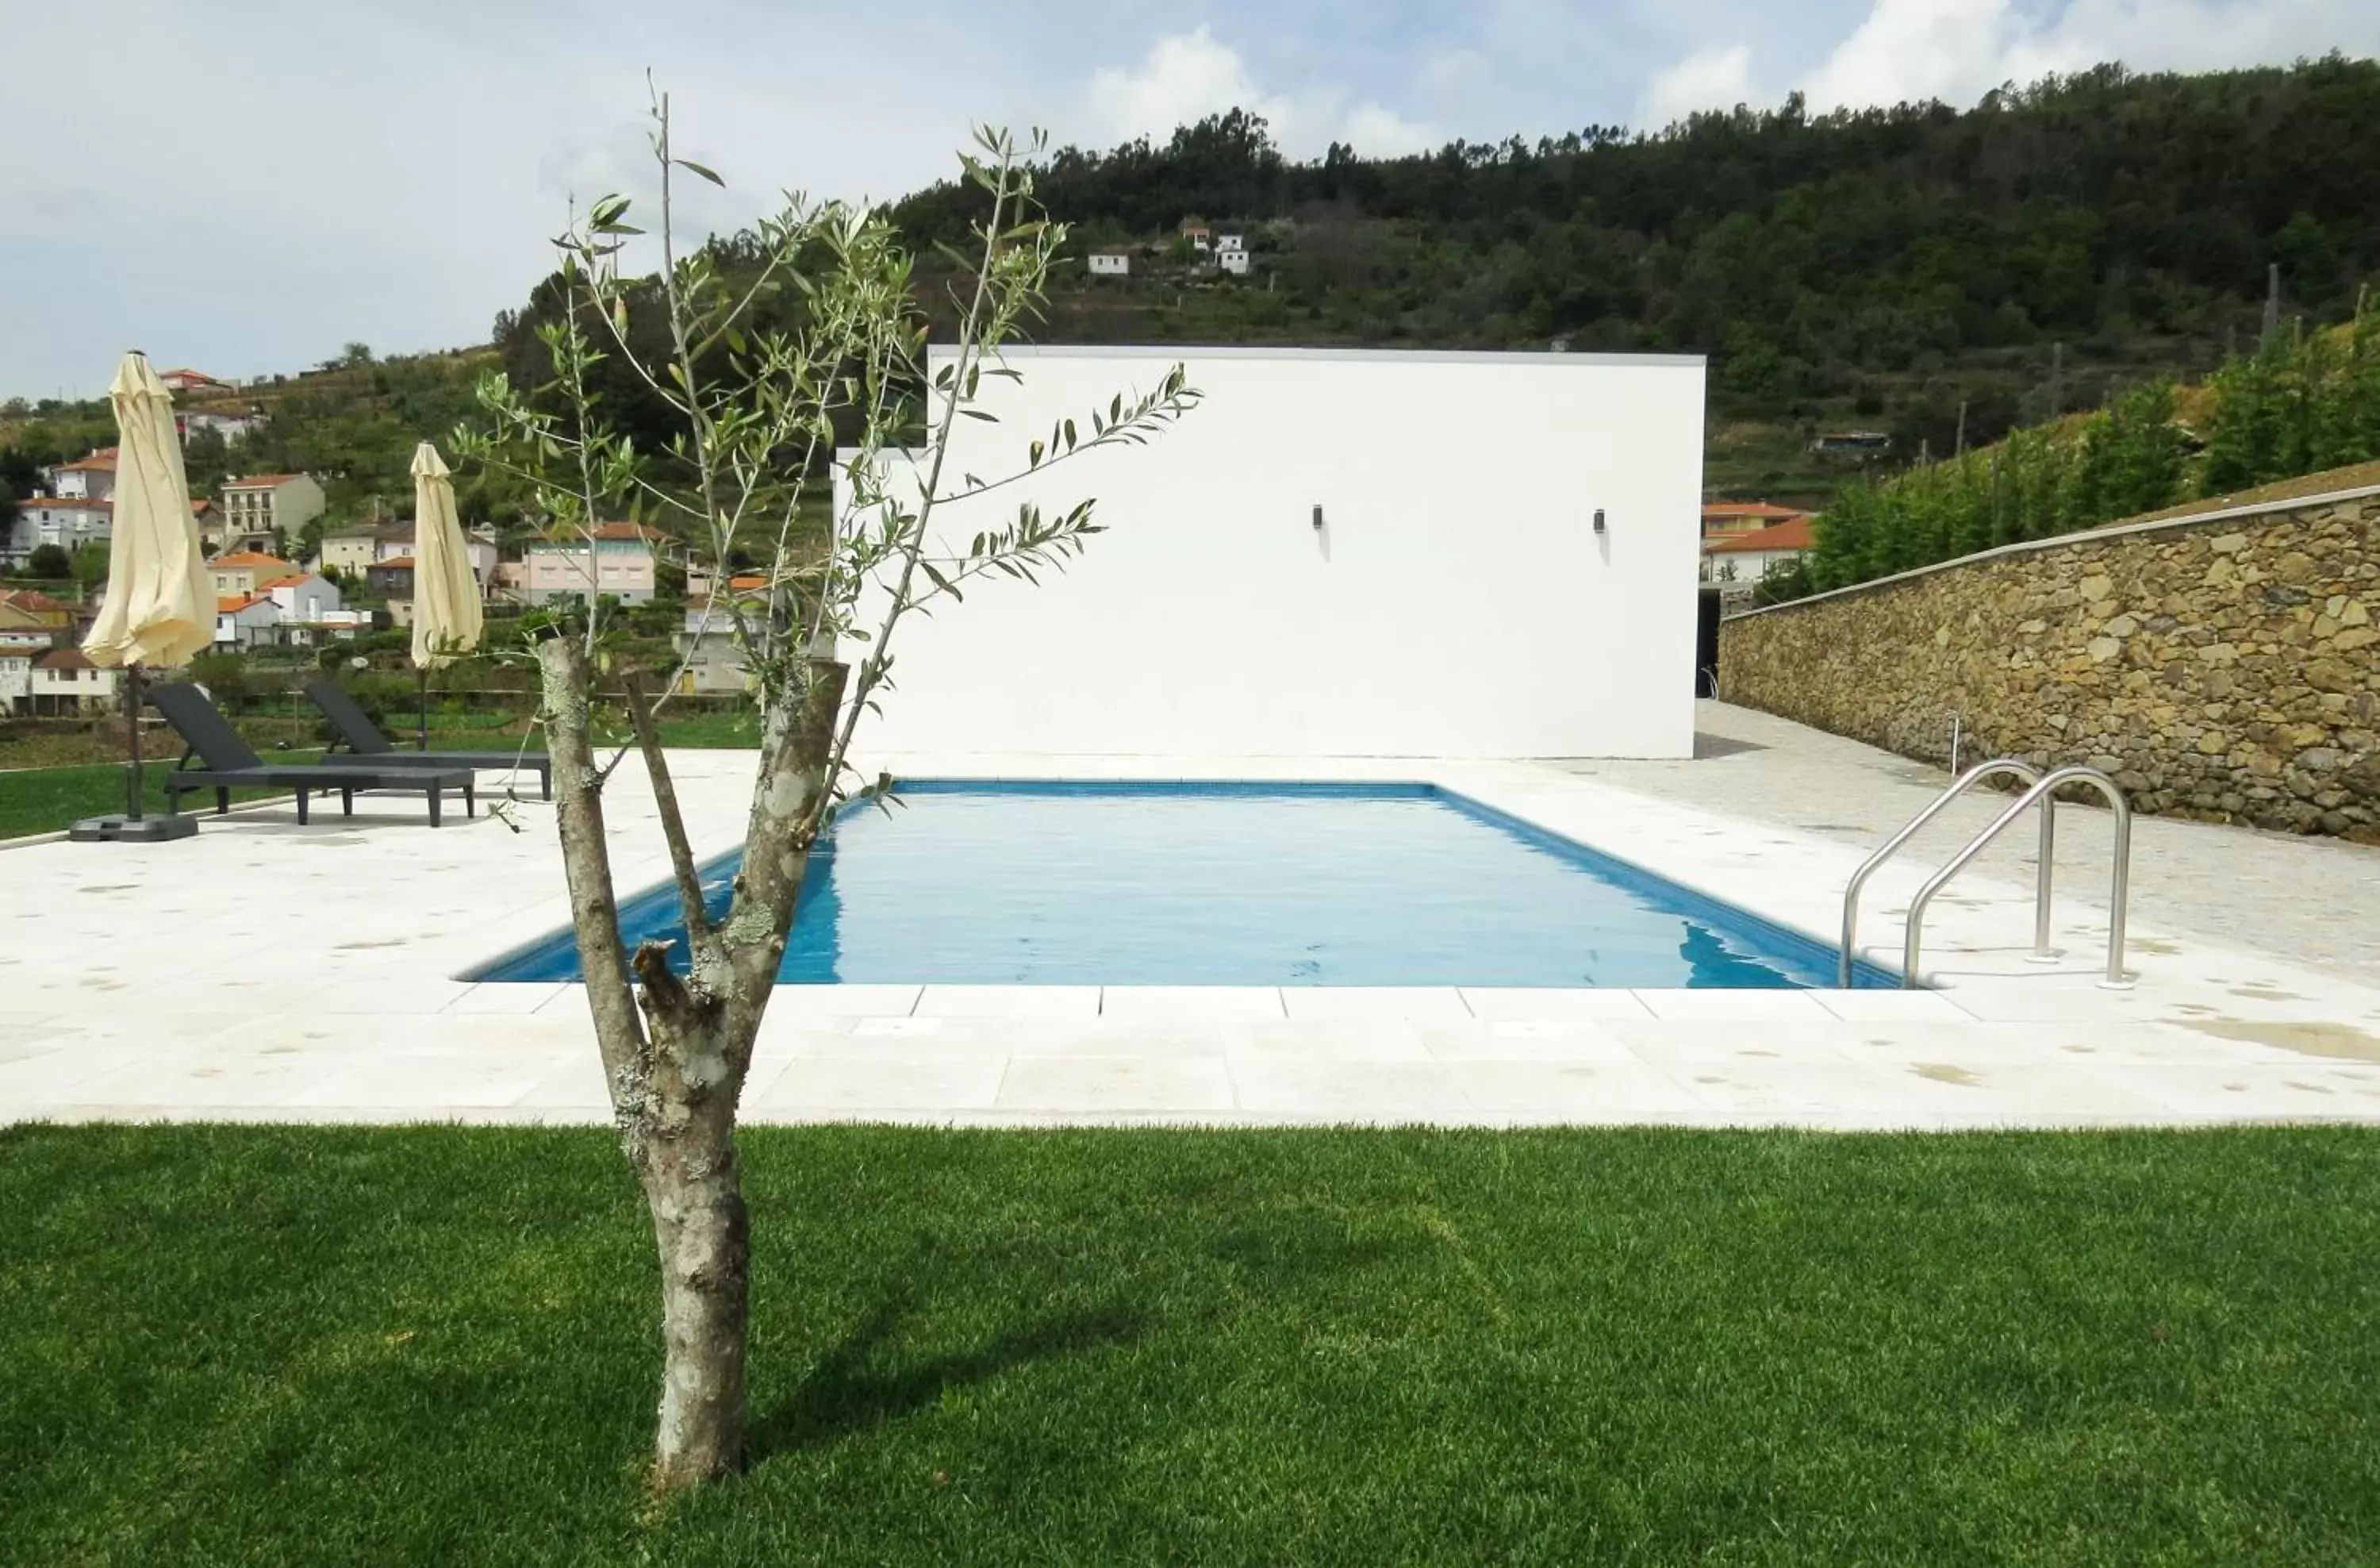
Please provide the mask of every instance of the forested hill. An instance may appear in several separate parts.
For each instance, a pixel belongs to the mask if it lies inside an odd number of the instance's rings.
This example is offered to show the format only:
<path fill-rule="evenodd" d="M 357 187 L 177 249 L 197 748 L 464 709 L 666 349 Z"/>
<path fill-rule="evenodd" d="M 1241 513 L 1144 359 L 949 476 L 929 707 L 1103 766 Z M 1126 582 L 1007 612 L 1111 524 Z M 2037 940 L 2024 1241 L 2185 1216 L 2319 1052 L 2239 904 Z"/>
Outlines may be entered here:
<path fill-rule="evenodd" d="M 1649 137 L 1601 127 L 1553 140 L 1453 145 L 1433 154 L 1375 161 L 1337 147 L 1318 162 L 1284 159 L 1259 120 L 1237 112 L 1103 153 L 1065 149 L 1048 161 L 1038 192 L 1052 215 L 1076 225 L 1077 249 L 1136 249 L 1133 280 L 1071 278 L 1041 331 L 1050 341 L 1270 341 L 1700 351 L 1713 356 L 1715 413 L 1788 430 L 1846 419 L 1892 428 L 1903 452 L 1949 449 L 1963 400 L 1971 442 L 2068 407 L 2092 407 L 2112 388 L 2152 373 L 2201 373 L 2258 331 L 2271 263 L 2281 268 L 2284 311 L 2321 321 L 2345 317 L 2362 280 L 2380 272 L 2380 64 L 2335 56 L 2292 67 L 2193 75 L 2132 75 L 2115 66 L 1996 94 L 1963 113 L 1937 103 L 1812 117 L 1802 106 L 1700 115 Z M 1248 236 L 1253 269 L 1245 280 L 1173 269 L 1163 246 L 1191 214 Z M 945 183 L 897 203 L 895 217 L 916 241 L 962 240 L 975 192 Z"/>

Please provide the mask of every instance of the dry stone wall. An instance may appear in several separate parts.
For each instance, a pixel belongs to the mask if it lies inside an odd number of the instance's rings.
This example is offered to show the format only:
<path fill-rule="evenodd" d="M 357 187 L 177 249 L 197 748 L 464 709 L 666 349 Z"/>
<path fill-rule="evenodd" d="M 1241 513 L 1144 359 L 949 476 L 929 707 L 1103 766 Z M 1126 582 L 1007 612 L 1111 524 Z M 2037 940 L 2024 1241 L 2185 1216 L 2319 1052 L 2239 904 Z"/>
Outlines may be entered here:
<path fill-rule="evenodd" d="M 2165 522 L 2127 525 L 1999 551 L 1733 618 L 1722 626 L 1720 687 L 1726 699 L 1928 760 L 1946 761 L 1955 716 L 1966 761 L 2006 753 L 2049 764 L 2085 763 L 2113 773 L 2141 810 L 2380 843 L 2380 490 Z"/>

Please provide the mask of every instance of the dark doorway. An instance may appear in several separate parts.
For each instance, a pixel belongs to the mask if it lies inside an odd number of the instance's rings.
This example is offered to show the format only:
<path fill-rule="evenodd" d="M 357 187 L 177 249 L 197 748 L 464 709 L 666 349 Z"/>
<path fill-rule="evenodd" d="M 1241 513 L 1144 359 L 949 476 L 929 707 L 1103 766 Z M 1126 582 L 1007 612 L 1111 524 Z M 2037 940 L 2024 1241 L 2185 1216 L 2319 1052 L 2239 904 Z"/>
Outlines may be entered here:
<path fill-rule="evenodd" d="M 1698 617 L 1694 675 L 1694 690 L 1696 697 L 1718 697 L 1720 590 L 1715 587 L 1698 590 Z"/>

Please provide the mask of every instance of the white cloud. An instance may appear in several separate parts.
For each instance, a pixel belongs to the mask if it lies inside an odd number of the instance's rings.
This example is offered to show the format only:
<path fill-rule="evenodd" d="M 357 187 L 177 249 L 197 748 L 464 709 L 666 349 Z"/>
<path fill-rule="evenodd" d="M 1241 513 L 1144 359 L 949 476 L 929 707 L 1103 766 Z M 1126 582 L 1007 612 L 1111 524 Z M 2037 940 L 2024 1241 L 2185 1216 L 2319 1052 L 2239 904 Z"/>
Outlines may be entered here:
<path fill-rule="evenodd" d="M 1694 53 L 1657 75 L 1646 88 L 1640 107 L 1638 122 L 1648 128 L 1658 128 L 1701 110 L 1726 109 L 1752 100 L 1750 47 L 1740 43 L 1722 48 Z"/>
<path fill-rule="evenodd" d="M 1332 141 L 1344 141 L 1371 155 L 1392 155 L 1425 150 L 1446 140 L 1437 128 L 1369 100 L 1350 106 L 1344 88 L 1323 83 L 1291 93 L 1269 92 L 1256 79 L 1240 54 L 1202 25 L 1191 31 L 1159 38 L 1137 66 L 1128 68 L 1104 67 L 1093 72 L 1084 95 L 1094 140 L 1120 141 L 1145 135 L 1160 141 L 1177 127 L 1236 106 L 1267 119 L 1274 142 L 1293 156 L 1318 155 Z"/>
<path fill-rule="evenodd" d="M 2114 59 L 2142 70 L 2190 70 L 2278 63 L 2338 48 L 2357 54 L 2380 50 L 2380 7 L 2363 0 L 2075 0 L 2052 13 L 2020 9 L 2011 0 L 1876 0 L 1866 18 L 1805 80 L 1813 109 L 1883 104 L 1934 97 L 1963 105 L 2005 82 L 2027 83 L 2052 72 L 2070 72 Z"/>
<path fill-rule="evenodd" d="M 1346 114 L 1338 139 L 1367 156 L 1396 156 L 1431 151 L 1449 140 L 1429 124 L 1407 119 L 1384 106 L 1366 102 Z"/>

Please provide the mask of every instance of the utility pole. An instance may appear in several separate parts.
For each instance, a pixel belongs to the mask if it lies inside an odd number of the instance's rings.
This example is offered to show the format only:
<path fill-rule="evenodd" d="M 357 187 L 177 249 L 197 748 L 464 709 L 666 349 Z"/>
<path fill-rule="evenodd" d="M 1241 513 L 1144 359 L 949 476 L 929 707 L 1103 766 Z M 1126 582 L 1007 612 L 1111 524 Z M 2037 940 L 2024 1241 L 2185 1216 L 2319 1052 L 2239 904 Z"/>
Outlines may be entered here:
<path fill-rule="evenodd" d="M 2264 311 L 2260 346 L 2269 345 L 2277 333 L 2280 322 L 2281 273 L 2279 263 L 2275 262 L 2268 265 L 2268 288 Z"/>
<path fill-rule="evenodd" d="M 2053 419 L 2063 414 L 2064 407 L 2063 371 L 2063 343 L 2058 342 L 2053 344 L 2053 356 L 2050 383 L 2050 415 Z"/>
<path fill-rule="evenodd" d="M 1965 434 L 1969 404 L 1968 400 L 1962 398 L 1959 409 L 1956 431 L 1954 457 L 1962 457 L 1965 448 Z"/>

